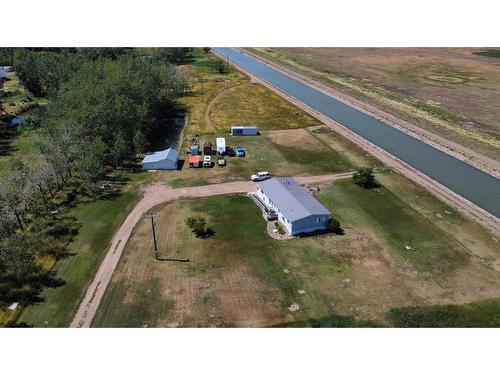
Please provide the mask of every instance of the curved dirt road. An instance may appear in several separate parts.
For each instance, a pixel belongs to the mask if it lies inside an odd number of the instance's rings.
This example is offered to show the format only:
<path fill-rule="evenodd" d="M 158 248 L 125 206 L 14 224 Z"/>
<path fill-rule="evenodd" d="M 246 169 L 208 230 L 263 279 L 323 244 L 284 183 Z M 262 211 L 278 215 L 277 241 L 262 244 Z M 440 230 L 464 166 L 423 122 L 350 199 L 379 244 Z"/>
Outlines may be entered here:
<path fill-rule="evenodd" d="M 255 183 L 250 181 L 237 181 L 234 182 L 173 189 L 161 184 L 149 185 L 145 187 L 143 197 L 127 217 L 113 238 L 110 247 L 85 295 L 73 320 L 70 327 L 89 327 L 96 312 L 107 286 L 118 263 L 124 248 L 133 229 L 144 213 L 158 204 L 184 197 L 202 197 L 226 194 L 251 192 L 255 190 Z M 352 177 L 352 172 L 331 175 L 294 177 L 300 184 L 328 182 L 333 180 Z"/>
<path fill-rule="evenodd" d="M 217 130 L 213 124 L 210 115 L 213 106 L 218 99 L 223 95 L 229 91 L 231 91 L 244 85 L 248 84 L 248 82 L 244 83 L 238 83 L 230 87 L 228 87 L 219 92 L 210 102 L 207 107 L 204 114 L 205 123 L 207 128 L 215 133 Z"/>

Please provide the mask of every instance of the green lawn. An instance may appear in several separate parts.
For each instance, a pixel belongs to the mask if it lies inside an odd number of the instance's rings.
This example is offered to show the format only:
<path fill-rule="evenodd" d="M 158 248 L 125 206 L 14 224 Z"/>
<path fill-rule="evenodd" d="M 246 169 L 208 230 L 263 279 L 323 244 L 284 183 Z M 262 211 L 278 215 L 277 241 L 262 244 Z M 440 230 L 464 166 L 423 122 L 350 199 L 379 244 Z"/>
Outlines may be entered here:
<path fill-rule="evenodd" d="M 76 217 L 82 224 L 81 228 L 73 243 L 69 245 L 68 252 L 72 254 L 67 258 L 59 261 L 55 267 L 58 276 L 66 282 L 64 286 L 54 289 L 46 289 L 43 295 L 46 300 L 42 303 L 25 308 L 18 321 L 24 321 L 36 327 L 68 327 L 80 303 L 107 250 L 112 237 L 132 208 L 137 198 L 137 192 L 125 192 L 117 198 L 112 200 L 103 200 L 85 204 L 81 204 L 67 212 Z"/>
<path fill-rule="evenodd" d="M 500 327 L 500 299 L 475 302 L 467 304 L 459 305 L 427 306 L 407 307 L 391 309 L 389 315 L 395 326 L 404 328 L 409 327 L 427 327 L 431 328 L 448 327 L 464 327 L 477 328 Z"/>

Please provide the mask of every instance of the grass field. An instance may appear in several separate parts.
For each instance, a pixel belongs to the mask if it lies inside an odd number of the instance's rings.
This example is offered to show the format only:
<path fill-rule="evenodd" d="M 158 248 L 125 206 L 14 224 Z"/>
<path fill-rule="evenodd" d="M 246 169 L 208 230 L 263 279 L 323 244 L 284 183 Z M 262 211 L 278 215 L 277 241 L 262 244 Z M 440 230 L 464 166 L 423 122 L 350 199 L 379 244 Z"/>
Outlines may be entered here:
<path fill-rule="evenodd" d="M 268 130 L 301 128 L 319 125 L 319 121 L 286 100 L 257 83 L 246 83 L 227 91 L 216 100 L 210 113 L 210 117 L 216 130 L 229 132 L 231 125 L 246 124 L 252 124 L 257 126 L 259 130 Z"/>
<path fill-rule="evenodd" d="M 114 327 L 133 326 L 258 326 L 290 325 L 305 326 L 328 324 L 369 325 L 397 325 L 390 310 L 399 307 L 465 303 L 478 300 L 499 297 L 500 284 L 499 275 L 462 243 L 455 240 L 433 220 L 422 214 L 385 188 L 368 191 L 352 184 L 351 180 L 342 180 L 323 187 L 318 197 L 341 222 L 345 232 L 344 236 L 328 235 L 281 241 L 272 240 L 265 232 L 265 222 L 253 202 L 243 194 L 181 200 L 162 206 L 158 223 L 158 239 L 161 256 L 191 259 L 189 263 L 154 261 L 150 223 L 142 220 L 135 229 L 94 320 L 94 326 Z M 192 215 L 204 215 L 215 234 L 209 239 L 196 239 L 185 225 L 184 219 Z M 419 199 L 429 206 L 435 205 L 434 198 L 423 192 Z M 386 172 L 384 181 L 395 178 L 393 190 L 399 185 L 400 176 Z M 286 308 L 296 301 L 301 309 L 293 313 Z M 408 252 L 404 247 L 411 238 L 413 250 Z M 457 222 L 450 224 L 455 230 L 461 224 Z"/>
<path fill-rule="evenodd" d="M 252 51 L 282 63 L 289 68 L 318 80 L 342 92 L 449 139 L 483 153 L 496 160 L 500 160 L 500 132 L 495 105 L 500 99 L 500 69 L 494 56 L 499 52 L 468 48 L 257 48 Z"/>
<path fill-rule="evenodd" d="M 186 162 L 181 170 L 175 171 L 160 171 L 152 173 L 155 179 L 166 182 L 174 187 L 193 186 L 237 180 L 248 180 L 250 175 L 260 170 L 267 170 L 275 175 L 316 175 L 336 173 L 354 170 L 354 165 L 343 152 L 352 145 L 332 135 L 321 134 L 321 137 L 310 129 L 293 129 L 289 130 L 262 131 L 260 136 L 244 137 L 232 137 L 225 134 L 219 134 L 226 137 L 226 145 L 235 147 L 242 146 L 246 149 L 246 157 L 225 157 L 227 163 L 226 167 L 201 168 L 197 169 L 189 168 Z M 207 134 L 200 136 L 201 143 L 208 139 L 215 145 L 216 134 Z M 331 143 L 335 139 L 336 149 L 324 140 L 328 138 Z M 183 154 L 180 158 L 187 158 Z"/>
<path fill-rule="evenodd" d="M 61 287 L 53 289 L 46 289 L 43 295 L 44 302 L 26 308 L 18 319 L 36 327 L 68 327 L 88 286 L 96 272 L 106 251 L 113 235 L 129 212 L 137 199 L 137 194 L 134 190 L 122 193 L 118 198 L 110 200 L 102 200 L 85 204 L 81 204 L 68 211 L 68 214 L 76 217 L 82 225 L 79 232 L 74 241 L 68 248 L 69 256 L 56 264 L 55 268 L 58 277 L 62 278 L 66 284 Z"/>

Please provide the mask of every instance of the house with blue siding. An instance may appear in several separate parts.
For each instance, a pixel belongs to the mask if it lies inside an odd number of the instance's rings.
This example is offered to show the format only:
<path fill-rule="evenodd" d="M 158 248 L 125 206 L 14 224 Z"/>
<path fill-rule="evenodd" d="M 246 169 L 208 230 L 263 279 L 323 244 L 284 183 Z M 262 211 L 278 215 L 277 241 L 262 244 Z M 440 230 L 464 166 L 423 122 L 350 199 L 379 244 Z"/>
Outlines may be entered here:
<path fill-rule="evenodd" d="M 256 198 L 270 211 L 274 211 L 277 215 L 277 219 L 284 227 L 290 235 L 313 232 L 326 229 L 331 215 L 328 209 L 327 209 L 295 180 L 289 177 L 277 177 L 257 183 L 257 187 Z"/>

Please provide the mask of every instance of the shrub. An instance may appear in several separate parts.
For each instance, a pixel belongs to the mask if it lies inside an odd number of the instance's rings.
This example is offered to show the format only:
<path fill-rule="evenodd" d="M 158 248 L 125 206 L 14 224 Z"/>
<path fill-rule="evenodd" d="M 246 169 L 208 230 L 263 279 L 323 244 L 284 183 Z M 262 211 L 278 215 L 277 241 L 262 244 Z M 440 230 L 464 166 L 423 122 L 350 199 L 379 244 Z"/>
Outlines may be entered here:
<path fill-rule="evenodd" d="M 186 224 L 192 231 L 196 236 L 197 237 L 205 237 L 208 232 L 207 228 L 206 227 L 206 220 L 205 218 L 201 216 L 196 216 L 198 217 L 188 217 L 185 221 Z"/>
<path fill-rule="evenodd" d="M 274 222 L 275 227 L 280 235 L 284 235 L 286 233 L 283 227 L 276 221 L 275 224 Z"/>
<path fill-rule="evenodd" d="M 369 167 L 359 167 L 361 168 L 357 168 L 352 178 L 354 183 L 358 185 L 368 189 L 378 187 L 379 185 L 376 181 L 374 176 L 373 173 L 373 169 Z"/>
<path fill-rule="evenodd" d="M 334 233 L 339 235 L 343 235 L 344 234 L 344 230 L 341 227 L 341 225 L 339 221 L 333 218 L 330 218 L 328 222 L 328 227 L 327 225 L 328 230 Z"/>

